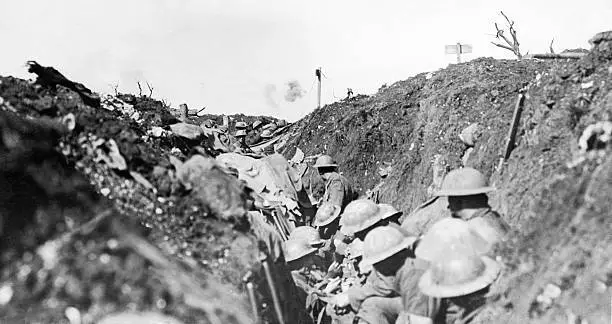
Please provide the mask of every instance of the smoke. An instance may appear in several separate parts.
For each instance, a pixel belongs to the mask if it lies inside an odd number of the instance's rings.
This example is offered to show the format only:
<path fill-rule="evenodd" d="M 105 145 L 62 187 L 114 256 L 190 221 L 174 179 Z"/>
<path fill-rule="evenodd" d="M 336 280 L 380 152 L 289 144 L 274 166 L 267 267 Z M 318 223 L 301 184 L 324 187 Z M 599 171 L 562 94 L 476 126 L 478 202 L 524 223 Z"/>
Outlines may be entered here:
<path fill-rule="evenodd" d="M 293 102 L 302 97 L 305 92 L 302 88 L 297 80 L 292 80 L 294 81 L 289 81 L 287 84 L 288 88 L 286 93 L 285 96 L 285 100 L 289 102 Z"/>
<path fill-rule="evenodd" d="M 276 85 L 272 84 L 267 84 L 264 88 L 264 96 L 269 107 L 277 109 L 279 107 L 278 103 L 275 101 L 274 96 L 277 90 Z"/>

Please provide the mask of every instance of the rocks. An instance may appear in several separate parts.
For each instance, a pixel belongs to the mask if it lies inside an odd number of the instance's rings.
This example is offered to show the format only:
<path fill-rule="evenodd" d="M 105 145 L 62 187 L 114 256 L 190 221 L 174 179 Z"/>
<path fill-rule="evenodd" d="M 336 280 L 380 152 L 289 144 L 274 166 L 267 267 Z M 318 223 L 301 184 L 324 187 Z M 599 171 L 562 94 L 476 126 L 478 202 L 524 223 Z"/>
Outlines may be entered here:
<path fill-rule="evenodd" d="M 201 138 L 203 134 L 203 130 L 199 126 L 191 124 L 185 123 L 178 123 L 169 126 L 173 134 L 192 140 L 197 140 Z"/>
<path fill-rule="evenodd" d="M 472 123 L 467 127 L 462 130 L 462 131 L 459 135 L 459 137 L 463 143 L 470 147 L 473 147 L 481 133 L 480 127 L 478 123 Z"/>
<path fill-rule="evenodd" d="M 196 193 L 196 197 L 207 206 L 208 206 L 215 215 L 223 219 L 230 219 L 242 216 L 246 214 L 246 196 L 243 189 L 234 178 L 224 172 L 214 159 L 206 158 L 200 155 L 195 155 L 177 168 L 177 178 L 188 190 L 192 190 Z"/>

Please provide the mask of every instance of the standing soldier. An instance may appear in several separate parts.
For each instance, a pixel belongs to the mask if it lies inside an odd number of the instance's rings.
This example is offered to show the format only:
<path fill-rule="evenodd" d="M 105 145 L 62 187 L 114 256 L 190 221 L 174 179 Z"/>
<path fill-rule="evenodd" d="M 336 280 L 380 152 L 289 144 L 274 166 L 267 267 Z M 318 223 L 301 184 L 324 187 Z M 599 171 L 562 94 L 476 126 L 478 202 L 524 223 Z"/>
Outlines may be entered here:
<path fill-rule="evenodd" d="M 448 173 L 444 179 L 440 191 L 436 192 L 436 196 L 448 196 L 448 207 L 453 217 L 462 219 L 466 221 L 483 237 L 492 244 L 503 240 L 509 231 L 509 226 L 501 217 L 497 212 L 493 211 L 488 202 L 487 193 L 495 190 L 494 187 L 489 186 L 488 181 L 482 173 L 472 168 L 467 167 L 459 169 L 456 169 Z"/>
<path fill-rule="evenodd" d="M 329 155 L 321 155 L 316 161 L 314 166 L 318 171 L 323 180 L 326 182 L 325 187 L 325 192 L 322 198 L 321 205 L 327 203 L 328 203 L 340 206 L 340 211 L 343 211 L 347 204 L 353 200 L 354 194 L 351 186 L 348 180 L 337 172 L 338 166 Z"/>

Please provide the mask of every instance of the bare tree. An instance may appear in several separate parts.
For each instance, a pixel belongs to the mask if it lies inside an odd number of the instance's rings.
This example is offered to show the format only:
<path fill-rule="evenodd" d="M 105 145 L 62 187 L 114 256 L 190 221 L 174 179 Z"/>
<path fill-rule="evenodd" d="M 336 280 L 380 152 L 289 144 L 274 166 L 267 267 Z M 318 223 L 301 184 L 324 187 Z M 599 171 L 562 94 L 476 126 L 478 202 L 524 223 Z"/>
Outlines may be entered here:
<path fill-rule="evenodd" d="M 150 93 L 149 96 L 151 99 L 152 95 L 154 89 L 147 81 L 146 84 L 148 88 Z"/>
<path fill-rule="evenodd" d="M 141 81 L 137 81 L 137 83 L 139 90 L 139 96 L 142 97 L 142 88 L 140 82 Z"/>
<path fill-rule="evenodd" d="M 494 45 L 506 49 L 510 51 L 516 55 L 518 59 L 522 59 L 522 55 L 519 48 L 520 45 L 517 39 L 516 31 L 514 28 L 514 21 L 512 21 L 500 10 L 501 15 L 505 18 L 508 25 L 508 29 L 510 34 L 512 38 L 512 42 L 504 33 L 505 31 L 498 26 L 497 23 L 494 24 L 496 29 L 496 38 L 503 40 L 505 44 L 493 42 L 490 42 Z"/>

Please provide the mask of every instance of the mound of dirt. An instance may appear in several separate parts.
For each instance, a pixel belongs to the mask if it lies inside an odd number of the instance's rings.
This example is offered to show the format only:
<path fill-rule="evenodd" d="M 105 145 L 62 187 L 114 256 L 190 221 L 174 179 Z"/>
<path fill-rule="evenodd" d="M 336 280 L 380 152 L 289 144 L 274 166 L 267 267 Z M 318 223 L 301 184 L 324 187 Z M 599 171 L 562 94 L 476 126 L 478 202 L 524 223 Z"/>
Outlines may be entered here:
<path fill-rule="evenodd" d="M 178 163 L 197 152 L 206 155 L 205 143 L 172 135 L 168 126 L 178 121 L 161 102 L 149 98 L 126 95 L 102 98 L 101 106 L 97 108 L 85 104 L 77 93 L 60 85 L 41 85 L 10 77 L 0 77 L 0 160 L 0 185 L 3 189 L 0 207 L 0 253 L 2 257 L 0 284 L 1 317 L 9 322 L 54 323 L 66 322 L 68 314 L 78 314 L 84 323 L 92 323 L 111 313 L 126 311 L 154 311 L 170 315 L 187 323 L 231 322 L 236 323 L 250 322 L 242 278 L 250 269 L 257 273 L 261 243 L 244 225 L 244 209 L 235 208 L 236 215 L 218 210 L 218 206 L 245 204 L 245 187 L 227 174 L 213 170 L 203 175 L 203 179 L 223 193 L 236 192 L 229 197 L 196 187 L 186 188 L 177 175 Z M 152 135 L 152 128 L 161 128 L 164 135 Z"/>
<path fill-rule="evenodd" d="M 612 143 L 608 142 L 580 151 L 577 142 L 587 125 L 612 120 L 612 39 L 609 33 L 601 33 L 593 39 L 593 49 L 581 59 L 548 61 L 534 60 L 510 61 L 484 58 L 419 75 L 383 88 L 371 97 L 362 96 L 329 105 L 316 110 L 294 125 L 284 155 L 290 158 L 298 147 L 308 155 L 326 153 L 336 158 L 342 171 L 362 193 L 380 183 L 378 171 L 382 166 L 388 175 L 379 187 L 379 199 L 409 212 L 428 199 L 433 179 L 433 161 L 442 155 L 446 171 L 464 165 L 477 168 L 491 178 L 498 191 L 492 195 L 493 205 L 517 231 L 512 241 L 499 251 L 506 266 L 501 298 L 487 311 L 491 317 L 482 322 L 511 322 L 550 323 L 567 322 L 567 318 L 587 319 L 589 323 L 606 323 L 610 313 L 610 289 L 612 274 L 611 222 L 608 217 L 612 208 L 609 197 L 612 192 Z M 498 168 L 518 94 L 520 89 L 526 89 L 526 100 L 515 149 L 502 167 Z M 465 128 L 475 123 L 480 127 L 473 148 L 469 148 L 458 136 Z M 550 302 L 540 296 L 547 286 L 560 288 L 561 293 Z"/>

